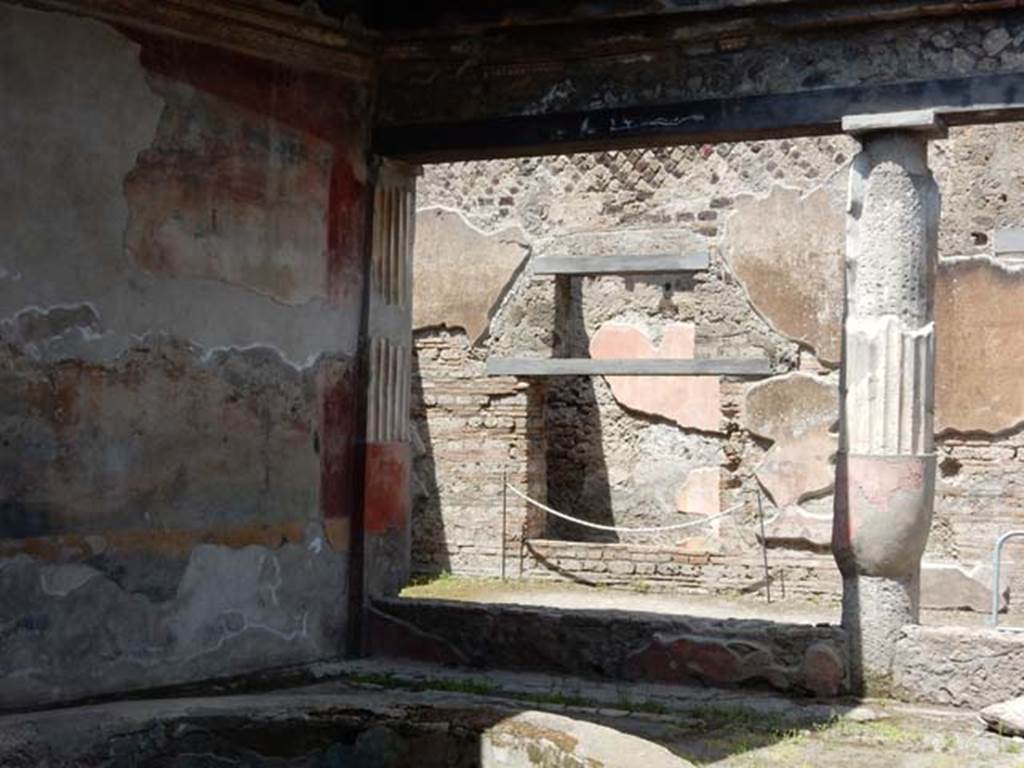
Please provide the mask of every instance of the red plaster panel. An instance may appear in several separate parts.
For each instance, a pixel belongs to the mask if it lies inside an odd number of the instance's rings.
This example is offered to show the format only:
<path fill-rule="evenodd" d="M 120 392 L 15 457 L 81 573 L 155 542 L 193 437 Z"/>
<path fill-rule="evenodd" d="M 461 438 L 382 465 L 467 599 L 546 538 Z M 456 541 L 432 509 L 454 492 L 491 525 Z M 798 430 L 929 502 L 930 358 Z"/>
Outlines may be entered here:
<path fill-rule="evenodd" d="M 154 75 L 153 86 L 169 102 L 153 146 L 143 156 L 126 183 L 135 228 L 129 237 L 129 248 L 141 265 L 152 271 L 227 279 L 291 302 L 324 294 L 337 304 L 356 304 L 361 294 L 360 282 L 367 200 L 364 159 L 368 138 L 369 93 L 363 85 L 185 41 L 125 32 L 142 45 L 140 61 Z M 242 241 L 237 253 L 221 253 L 226 244 L 238 241 L 238 237 L 215 238 L 219 228 L 235 225 L 236 233 L 256 238 L 255 248 Z M 186 237 L 168 236 L 184 226 Z M 314 259 L 302 265 L 303 255 Z"/>
<path fill-rule="evenodd" d="M 125 240 L 128 253 L 140 268 L 159 275 L 218 279 L 255 290 L 285 302 L 299 303 L 327 295 L 326 273 L 331 264 L 326 223 L 335 153 L 329 144 L 223 102 L 161 80 L 151 84 L 166 100 L 162 118 L 152 146 L 140 154 L 124 185 L 131 216 Z"/>
<path fill-rule="evenodd" d="M 219 278 L 293 303 L 321 297 L 359 313 L 368 197 L 364 165 L 368 136 L 369 92 L 364 84 L 294 68 L 195 43 L 132 31 L 123 32 L 141 45 L 140 61 L 166 105 L 156 137 L 125 182 L 132 219 L 126 239 L 129 251 L 140 266 L 159 275 Z M 327 360 L 318 373 L 321 513 L 330 526 L 351 518 L 356 395 L 359 384 L 349 363 Z"/>
<path fill-rule="evenodd" d="M 331 169 L 327 215 L 327 263 L 326 287 L 328 297 L 337 304 L 344 304 L 361 295 L 362 263 L 360 256 L 366 228 L 366 211 L 369 204 L 368 186 L 359 179 L 347 157 L 337 151 Z"/>
<path fill-rule="evenodd" d="M 356 389 L 358 385 L 352 364 L 336 361 L 324 361 L 319 372 L 318 383 L 320 398 L 319 446 L 321 467 L 320 486 L 320 502 L 322 515 L 327 520 L 351 517 L 354 447 Z"/>
<path fill-rule="evenodd" d="M 190 85 L 226 101 L 328 141 L 350 141 L 359 146 L 365 136 L 363 123 L 369 100 L 365 87 L 357 83 L 319 73 L 290 68 L 280 64 L 184 40 L 166 38 L 126 29 L 124 33 L 141 45 L 140 60 L 146 70 Z"/>
<path fill-rule="evenodd" d="M 406 442 L 368 443 L 366 461 L 365 519 L 365 530 L 371 534 L 381 534 L 393 530 L 399 530 L 406 526 L 409 519 L 411 500 L 409 485 L 411 474 L 411 446 Z"/>
<path fill-rule="evenodd" d="M 731 685 L 753 678 L 763 678 L 784 689 L 788 685 L 784 671 L 776 665 L 769 650 L 744 644 L 744 652 L 739 651 L 724 640 L 683 637 L 666 638 L 658 636 L 647 646 L 626 659 L 624 672 L 627 678 L 669 683 L 688 683 L 696 681 L 720 685 Z"/>

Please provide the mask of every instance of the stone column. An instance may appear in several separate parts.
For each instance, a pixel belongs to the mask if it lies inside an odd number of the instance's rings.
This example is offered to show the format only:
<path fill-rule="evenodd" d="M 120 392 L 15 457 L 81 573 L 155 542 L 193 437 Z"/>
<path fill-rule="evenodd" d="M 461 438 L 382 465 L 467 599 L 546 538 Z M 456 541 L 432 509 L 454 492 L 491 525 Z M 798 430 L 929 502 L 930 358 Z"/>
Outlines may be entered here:
<path fill-rule="evenodd" d="M 894 645 L 902 626 L 918 622 L 920 561 L 926 545 L 932 515 L 935 475 L 933 432 L 934 352 L 933 306 L 940 196 L 927 164 L 927 140 L 945 135 L 934 111 L 846 117 L 842 127 L 860 140 L 862 148 L 851 166 L 847 222 L 846 299 L 842 361 L 840 434 L 836 482 L 833 551 L 844 580 L 842 625 L 850 632 L 854 687 L 878 692 L 888 688 Z"/>

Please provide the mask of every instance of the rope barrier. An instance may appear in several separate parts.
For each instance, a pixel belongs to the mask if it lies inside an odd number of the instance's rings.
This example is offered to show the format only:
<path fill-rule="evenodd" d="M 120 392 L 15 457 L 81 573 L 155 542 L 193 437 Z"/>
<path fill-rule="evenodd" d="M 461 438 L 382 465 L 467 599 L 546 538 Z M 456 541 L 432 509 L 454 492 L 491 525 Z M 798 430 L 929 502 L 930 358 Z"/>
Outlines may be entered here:
<path fill-rule="evenodd" d="M 699 520 L 665 526 L 643 527 L 624 527 L 604 525 L 580 519 L 554 509 L 530 497 L 506 482 L 506 488 L 532 505 L 552 515 L 576 524 L 598 530 L 621 533 L 651 533 L 684 529 L 704 525 L 732 514 L 745 506 L 745 502 L 739 503 L 718 514 Z"/>

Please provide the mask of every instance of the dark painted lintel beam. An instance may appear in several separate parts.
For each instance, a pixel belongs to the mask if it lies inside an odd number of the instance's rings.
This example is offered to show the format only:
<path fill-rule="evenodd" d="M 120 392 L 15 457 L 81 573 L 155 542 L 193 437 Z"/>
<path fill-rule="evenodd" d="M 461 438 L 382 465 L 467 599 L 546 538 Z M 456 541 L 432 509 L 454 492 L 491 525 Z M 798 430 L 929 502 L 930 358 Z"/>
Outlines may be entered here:
<path fill-rule="evenodd" d="M 793 93 L 699 100 L 681 103 L 598 110 L 573 113 L 507 116 L 460 122 L 376 126 L 372 146 L 377 154 L 419 162 L 436 162 L 671 145 L 780 138 L 840 133 L 843 116 L 935 108 L 950 126 L 1024 120 L 1024 73 L 1016 73 L 812 90 Z"/>

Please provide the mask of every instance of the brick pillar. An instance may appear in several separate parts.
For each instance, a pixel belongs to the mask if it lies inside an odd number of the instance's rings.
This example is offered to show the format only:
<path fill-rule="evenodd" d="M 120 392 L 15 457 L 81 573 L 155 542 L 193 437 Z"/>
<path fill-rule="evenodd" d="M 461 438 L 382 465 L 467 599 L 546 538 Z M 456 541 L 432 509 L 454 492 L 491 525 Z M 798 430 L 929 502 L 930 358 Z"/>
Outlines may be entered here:
<path fill-rule="evenodd" d="M 876 691 L 887 689 L 894 645 L 901 627 L 918 621 L 920 561 L 929 535 L 935 480 L 933 428 L 934 357 L 933 303 L 940 196 L 927 164 L 927 141 L 945 134 L 933 111 L 845 118 L 842 127 L 860 140 L 862 147 L 851 168 L 847 224 L 846 307 L 842 361 L 840 436 L 836 484 L 833 551 L 844 580 L 842 625 L 850 632 L 854 687 Z"/>

